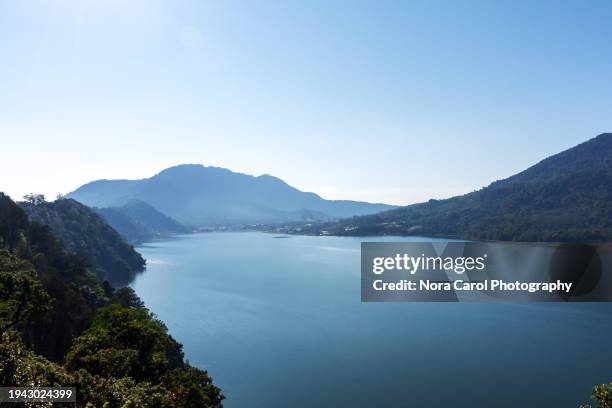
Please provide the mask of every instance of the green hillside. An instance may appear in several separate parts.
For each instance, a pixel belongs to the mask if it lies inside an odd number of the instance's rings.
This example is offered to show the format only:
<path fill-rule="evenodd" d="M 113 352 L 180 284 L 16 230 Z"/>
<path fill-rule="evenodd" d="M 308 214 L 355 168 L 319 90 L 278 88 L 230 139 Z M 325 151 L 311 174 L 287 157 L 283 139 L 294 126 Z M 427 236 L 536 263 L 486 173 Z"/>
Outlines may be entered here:
<path fill-rule="evenodd" d="M 465 195 L 443 200 L 433 200 L 371 215 L 347 219 L 337 223 L 319 224 L 303 230 L 308 233 L 327 233 L 341 235 L 415 235 L 472 239 L 515 241 L 612 241 L 612 134 L 606 133 L 570 149 L 548 158 L 520 173 L 504 180 L 494 182 L 485 188 Z"/>
<path fill-rule="evenodd" d="M 38 203 L 24 202 L 19 204 L 26 212 L 31 220 L 50 227 L 52 232 L 69 252 L 82 256 L 91 270 L 97 275 L 100 280 L 108 280 L 112 283 L 129 281 L 135 273 L 144 269 L 145 261 L 140 254 L 97 214 L 89 208 L 72 199 L 59 199 L 54 202 L 42 202 Z"/>
<path fill-rule="evenodd" d="M 158 211 L 150 205 L 142 201 L 134 200 L 122 206 L 107 208 L 92 208 L 97 213 L 129 242 L 134 243 L 139 243 L 156 239 L 175 234 L 186 233 L 191 230 L 173 219 Z"/>
<path fill-rule="evenodd" d="M 51 228 L 28 220 L 27 214 L 7 196 L 0 192 L 0 384 L 15 386 L 73 386 L 77 388 L 77 407 L 102 407 L 109 408 L 132 407 L 220 407 L 223 397 L 206 372 L 190 366 L 183 358 L 182 346 L 169 335 L 164 324 L 148 311 L 130 288 L 115 290 L 107 283 L 101 284 L 87 268 L 81 258 L 66 251 L 51 233 Z"/>

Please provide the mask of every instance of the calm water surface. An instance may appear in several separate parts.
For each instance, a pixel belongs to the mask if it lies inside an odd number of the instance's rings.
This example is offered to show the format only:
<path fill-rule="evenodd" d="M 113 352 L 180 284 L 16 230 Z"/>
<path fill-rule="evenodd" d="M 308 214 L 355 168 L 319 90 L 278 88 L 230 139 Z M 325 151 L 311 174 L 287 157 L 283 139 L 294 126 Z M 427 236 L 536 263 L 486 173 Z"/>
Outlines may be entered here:
<path fill-rule="evenodd" d="M 229 408 L 284 407 L 572 407 L 588 401 L 593 384 L 612 380 L 612 304 L 462 303 L 360 303 L 360 238 L 328 237 L 303 237 L 279 238 L 263 233 L 212 233 L 190 235 L 138 247 L 148 263 L 148 269 L 131 284 L 147 305 L 167 325 L 172 335 L 184 344 L 186 356 L 192 364 L 208 370 L 227 397 L 224 405 Z M 375 237 L 370 241 L 413 241 L 418 239 Z"/>

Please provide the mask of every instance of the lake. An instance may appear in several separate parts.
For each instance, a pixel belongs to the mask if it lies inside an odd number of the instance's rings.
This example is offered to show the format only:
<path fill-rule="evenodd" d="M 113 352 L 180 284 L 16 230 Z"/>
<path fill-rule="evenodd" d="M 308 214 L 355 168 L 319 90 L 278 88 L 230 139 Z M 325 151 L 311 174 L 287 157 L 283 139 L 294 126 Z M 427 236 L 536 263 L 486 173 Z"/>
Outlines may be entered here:
<path fill-rule="evenodd" d="M 205 233 L 182 236 L 137 247 L 147 260 L 148 267 L 131 285 L 152 311 L 167 325 L 171 334 L 184 345 L 185 355 L 191 364 L 207 370 L 227 397 L 223 405 L 230 408 L 285 407 L 530 407 L 572 407 L 588 402 L 593 384 L 612 381 L 612 303 L 360 303 L 360 241 L 410 242 L 426 239 L 389 237 L 362 238 L 293 236 L 285 239 L 262 233 L 242 233 Z"/>

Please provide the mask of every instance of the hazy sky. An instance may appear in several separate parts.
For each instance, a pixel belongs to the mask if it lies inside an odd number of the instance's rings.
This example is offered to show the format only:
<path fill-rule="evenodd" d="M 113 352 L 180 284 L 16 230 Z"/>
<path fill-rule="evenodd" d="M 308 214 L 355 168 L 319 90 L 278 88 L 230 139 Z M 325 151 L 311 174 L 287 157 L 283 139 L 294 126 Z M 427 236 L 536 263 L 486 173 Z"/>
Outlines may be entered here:
<path fill-rule="evenodd" d="M 218 166 L 249 174 L 272 174 L 301 189 L 317 192 L 326 198 L 346 198 L 402 204 L 471 191 L 522 169 L 550 155 L 612 128 L 612 3 L 591 1 L 422 1 L 229 1 L 140 1 L 116 0 L 48 1 L 0 0 L 0 188 L 16 199 L 27 192 L 66 193 L 84 183 L 98 178 L 144 178 L 177 163 L 199 163 Z"/>

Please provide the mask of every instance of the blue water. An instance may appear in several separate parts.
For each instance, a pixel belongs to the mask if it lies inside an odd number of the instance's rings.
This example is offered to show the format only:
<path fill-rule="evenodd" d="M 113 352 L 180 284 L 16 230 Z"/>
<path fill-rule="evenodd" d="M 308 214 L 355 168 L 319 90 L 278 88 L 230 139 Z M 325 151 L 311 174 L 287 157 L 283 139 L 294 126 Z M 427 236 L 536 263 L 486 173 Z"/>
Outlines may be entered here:
<path fill-rule="evenodd" d="M 171 334 L 184 345 L 186 356 L 193 365 L 207 369 L 227 397 L 226 408 L 287 407 L 572 407 L 589 402 L 592 385 L 612 380 L 612 304 L 508 303 L 360 303 L 360 238 L 294 236 L 283 240 L 264 233 L 211 233 L 190 235 L 138 247 L 149 266 L 131 285 L 156 315 L 167 324 Z M 376 241 L 412 241 L 417 239 L 376 237 Z"/>

